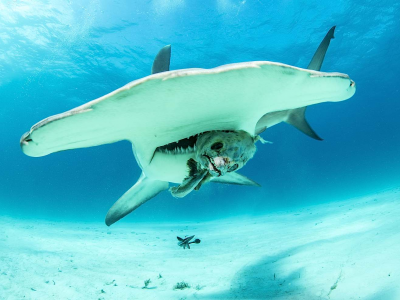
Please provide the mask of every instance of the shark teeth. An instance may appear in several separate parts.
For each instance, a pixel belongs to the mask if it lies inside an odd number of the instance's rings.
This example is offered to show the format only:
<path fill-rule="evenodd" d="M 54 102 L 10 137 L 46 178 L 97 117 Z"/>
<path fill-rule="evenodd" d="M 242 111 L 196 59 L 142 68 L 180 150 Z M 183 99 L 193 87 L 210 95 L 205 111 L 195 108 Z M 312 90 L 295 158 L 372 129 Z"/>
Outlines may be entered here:
<path fill-rule="evenodd" d="M 199 134 L 196 134 L 189 137 L 161 146 L 156 149 L 156 152 L 159 152 L 167 154 L 183 154 L 192 153 L 196 152 L 196 146 L 197 138 Z"/>
<path fill-rule="evenodd" d="M 185 148 L 181 147 L 177 147 L 177 148 L 171 150 L 165 149 L 160 150 L 160 152 L 167 154 L 181 154 L 194 153 L 196 150 L 196 146 L 192 147 L 188 146 L 190 147 Z"/>

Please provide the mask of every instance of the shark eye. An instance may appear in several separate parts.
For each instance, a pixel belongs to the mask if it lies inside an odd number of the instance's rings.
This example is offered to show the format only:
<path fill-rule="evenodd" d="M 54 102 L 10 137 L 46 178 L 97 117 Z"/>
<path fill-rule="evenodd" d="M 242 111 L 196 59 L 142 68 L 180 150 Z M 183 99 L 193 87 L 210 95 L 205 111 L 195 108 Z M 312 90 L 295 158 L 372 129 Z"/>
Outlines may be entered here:
<path fill-rule="evenodd" d="M 238 169 L 238 164 L 234 164 L 233 166 L 229 168 L 229 172 L 232 172 Z"/>
<path fill-rule="evenodd" d="M 211 146 L 212 151 L 213 150 L 221 150 L 219 149 L 223 148 L 223 144 L 221 142 L 217 142 L 215 143 Z"/>

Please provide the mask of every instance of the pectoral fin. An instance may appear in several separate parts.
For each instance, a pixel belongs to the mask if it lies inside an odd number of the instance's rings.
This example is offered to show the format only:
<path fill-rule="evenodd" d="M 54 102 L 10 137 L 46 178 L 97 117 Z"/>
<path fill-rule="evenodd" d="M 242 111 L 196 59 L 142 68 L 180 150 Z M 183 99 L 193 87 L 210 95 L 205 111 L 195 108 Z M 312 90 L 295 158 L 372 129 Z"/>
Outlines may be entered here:
<path fill-rule="evenodd" d="M 305 112 L 307 107 L 303 107 L 301 108 L 293 109 L 289 111 L 288 117 L 286 121 L 285 122 L 293 126 L 305 134 L 317 140 L 322 140 L 311 127 L 308 123 L 305 117 Z"/>
<path fill-rule="evenodd" d="M 143 173 L 138 181 L 111 207 L 106 216 L 105 222 L 107 226 L 111 225 L 122 218 L 130 213 L 141 205 L 154 197 L 159 193 L 167 189 L 168 189 L 169 183 L 164 181 L 154 180 L 149 179 Z"/>
<path fill-rule="evenodd" d="M 250 179 L 245 176 L 235 172 L 231 172 L 219 177 L 213 177 L 210 182 L 218 183 L 229 184 L 240 185 L 255 186 L 260 187 L 261 185 Z"/>

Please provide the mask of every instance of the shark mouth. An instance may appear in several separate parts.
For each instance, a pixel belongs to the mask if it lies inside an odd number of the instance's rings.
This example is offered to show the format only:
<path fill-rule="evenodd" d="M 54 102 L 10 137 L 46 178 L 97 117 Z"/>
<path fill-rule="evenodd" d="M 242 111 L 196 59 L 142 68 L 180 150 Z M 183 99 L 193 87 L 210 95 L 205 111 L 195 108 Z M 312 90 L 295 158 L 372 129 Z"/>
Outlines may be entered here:
<path fill-rule="evenodd" d="M 194 153 L 196 150 L 196 145 L 197 139 L 199 135 L 197 134 L 193 136 L 190 136 L 192 137 L 182 139 L 176 142 L 171 143 L 158 147 L 157 146 L 156 152 L 160 152 L 168 154 L 179 154 Z"/>
<path fill-rule="evenodd" d="M 221 176 L 222 174 L 220 170 L 218 168 L 215 162 L 212 158 L 205 154 L 202 155 L 207 158 L 209 162 L 209 167 L 208 165 L 209 170 L 211 170 L 216 172 L 220 175 L 217 176 Z"/>
<path fill-rule="evenodd" d="M 207 131 L 188 137 L 190 138 L 185 138 L 156 148 L 155 152 L 160 152 L 168 154 L 179 154 L 194 153 L 196 150 L 196 145 L 198 137 L 203 134 L 211 131 Z M 230 130 L 222 130 L 220 131 L 227 132 L 233 132 Z"/>

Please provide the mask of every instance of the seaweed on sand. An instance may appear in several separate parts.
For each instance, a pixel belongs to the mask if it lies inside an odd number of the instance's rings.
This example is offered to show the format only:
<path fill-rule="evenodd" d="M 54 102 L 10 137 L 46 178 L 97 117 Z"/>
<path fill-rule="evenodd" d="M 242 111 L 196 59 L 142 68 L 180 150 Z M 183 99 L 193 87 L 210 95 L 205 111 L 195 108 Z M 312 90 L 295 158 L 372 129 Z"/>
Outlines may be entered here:
<path fill-rule="evenodd" d="M 183 281 L 181 282 L 176 283 L 175 287 L 174 285 L 174 290 L 178 289 L 181 290 L 188 288 L 190 288 L 190 284 Z"/>

